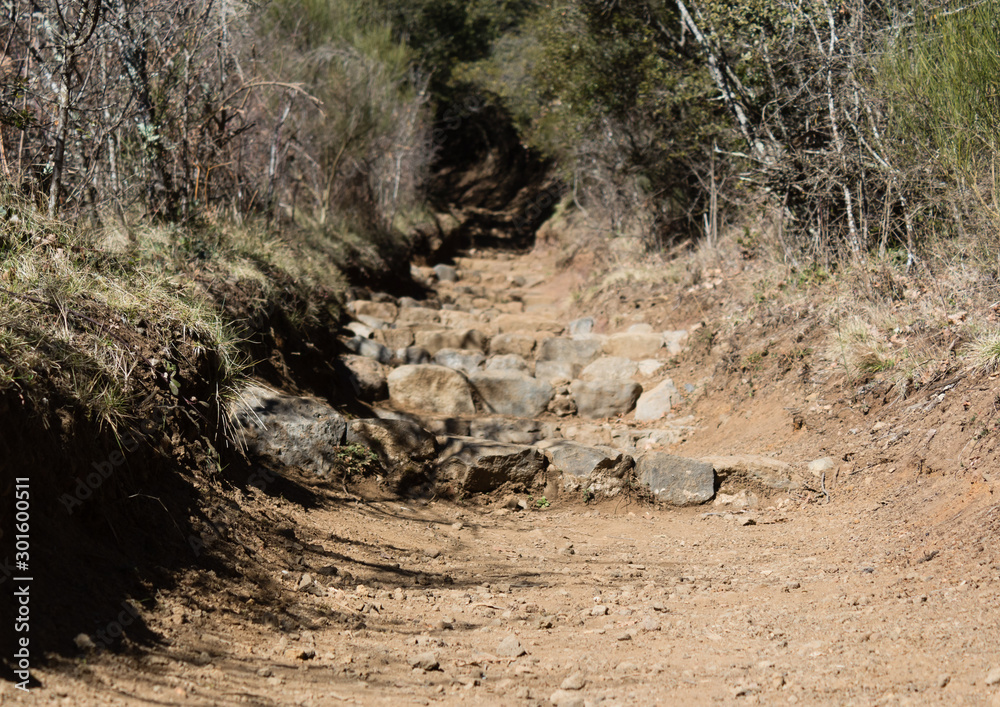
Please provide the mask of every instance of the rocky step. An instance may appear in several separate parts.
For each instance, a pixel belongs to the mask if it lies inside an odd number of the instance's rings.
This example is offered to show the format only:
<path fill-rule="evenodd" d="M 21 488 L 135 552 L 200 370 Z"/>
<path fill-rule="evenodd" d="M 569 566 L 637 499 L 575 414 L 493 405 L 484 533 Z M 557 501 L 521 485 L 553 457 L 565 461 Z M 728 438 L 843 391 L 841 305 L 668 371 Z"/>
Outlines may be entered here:
<path fill-rule="evenodd" d="M 375 408 L 375 417 L 334 424 L 336 412 L 316 409 L 317 401 L 267 400 L 256 390 L 258 404 L 237 421 L 246 431 L 249 453 L 264 462 L 298 466 L 317 475 L 331 473 L 340 444 L 362 445 L 376 454 L 387 481 L 399 489 L 427 489 L 454 496 L 493 491 L 501 487 L 550 494 L 582 490 L 589 496 L 614 496 L 641 486 L 668 504 L 687 505 L 709 502 L 722 484 L 788 491 L 803 486 L 797 470 L 772 460 L 740 458 L 693 460 L 670 455 L 667 450 L 692 431 L 692 420 L 664 420 L 682 395 L 671 379 L 663 375 L 668 359 L 684 350 L 687 331 L 656 331 L 648 324 L 636 323 L 619 332 L 599 333 L 591 316 L 567 321 L 550 316 L 551 295 L 538 287 L 546 281 L 541 272 L 511 273 L 506 258 L 465 257 L 430 267 L 414 267 L 413 274 L 435 292 L 424 301 L 358 289 L 346 305 L 351 317 L 342 334 L 341 370 L 359 399 L 392 409 Z"/>
<path fill-rule="evenodd" d="M 280 473 L 282 468 L 293 467 L 323 477 L 341 469 L 343 444 L 362 445 L 377 456 L 387 482 L 400 492 L 421 490 L 458 497 L 505 488 L 556 497 L 559 493 L 583 491 L 588 497 L 615 497 L 641 484 L 662 502 L 679 506 L 706 503 L 714 498 L 718 489 L 728 481 L 763 490 L 789 491 L 807 487 L 811 469 L 829 473 L 833 460 L 819 460 L 805 468 L 764 457 L 719 457 L 695 460 L 634 446 L 624 450 L 613 445 L 588 444 L 545 436 L 552 431 L 540 423 L 531 431 L 544 438 L 527 443 L 479 436 L 490 433 L 490 425 L 501 431 L 517 431 L 516 427 L 497 419 L 468 421 L 468 431 L 460 425 L 443 425 L 437 435 L 406 415 L 388 412 L 382 417 L 348 421 L 327 404 L 309 398 L 286 395 L 255 386 L 244 392 L 242 407 L 232 418 L 259 473 Z"/>

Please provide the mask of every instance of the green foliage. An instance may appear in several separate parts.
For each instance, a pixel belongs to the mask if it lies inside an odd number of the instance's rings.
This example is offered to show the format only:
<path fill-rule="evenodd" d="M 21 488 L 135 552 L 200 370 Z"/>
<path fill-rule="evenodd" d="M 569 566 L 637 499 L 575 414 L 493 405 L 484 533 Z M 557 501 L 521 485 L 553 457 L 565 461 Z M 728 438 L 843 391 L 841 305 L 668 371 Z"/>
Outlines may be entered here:
<path fill-rule="evenodd" d="M 360 444 L 349 444 L 337 448 L 335 456 L 342 466 L 344 477 L 365 476 L 375 473 L 378 468 L 378 457 L 374 452 Z"/>
<path fill-rule="evenodd" d="M 974 180 L 996 165 L 1000 132 L 1000 3 L 994 0 L 951 12 L 920 13 L 912 27 L 906 29 L 880 63 L 876 85 L 888 98 L 892 129 L 889 137 L 895 138 L 900 155 L 911 161 L 922 161 L 931 156 L 948 172 L 961 178 Z"/>
<path fill-rule="evenodd" d="M 680 46 L 664 27 L 678 27 L 674 5 L 651 3 L 612 4 L 582 0 L 566 0 L 540 7 L 517 28 L 496 40 L 490 58 L 457 68 L 456 77 L 479 84 L 503 100 L 528 144 L 555 159 L 566 182 L 574 184 L 575 198 L 600 220 L 598 228 L 614 235 L 628 233 L 661 243 L 699 227 L 706 203 L 700 181 L 709 166 L 713 143 L 729 143 L 728 118 L 715 100 L 715 92 L 704 66 L 688 47 Z"/>
<path fill-rule="evenodd" d="M 487 57 L 494 43 L 503 36 L 513 34 L 537 4 L 531 0 L 414 0 L 408 3 L 397 0 L 377 0 L 375 5 L 390 18 L 395 34 L 417 53 L 421 67 L 432 73 L 432 89 L 437 96 L 447 99 L 453 71 L 462 64 L 478 61 Z"/>
<path fill-rule="evenodd" d="M 415 206 L 431 155 L 426 112 L 426 77 L 416 69 L 418 54 L 400 41 L 388 22 L 390 13 L 386 7 L 342 0 L 330 2 L 315 0 L 274 0 L 262 20 L 259 33 L 267 38 L 275 80 L 302 86 L 309 99 L 295 92 L 275 97 L 275 112 L 282 112 L 282 104 L 299 108 L 285 114 L 294 128 L 295 144 L 308 158 L 293 165 L 288 188 L 305 207 L 291 212 L 303 227 L 325 233 L 342 228 L 371 237 L 391 229 L 397 211 Z"/>

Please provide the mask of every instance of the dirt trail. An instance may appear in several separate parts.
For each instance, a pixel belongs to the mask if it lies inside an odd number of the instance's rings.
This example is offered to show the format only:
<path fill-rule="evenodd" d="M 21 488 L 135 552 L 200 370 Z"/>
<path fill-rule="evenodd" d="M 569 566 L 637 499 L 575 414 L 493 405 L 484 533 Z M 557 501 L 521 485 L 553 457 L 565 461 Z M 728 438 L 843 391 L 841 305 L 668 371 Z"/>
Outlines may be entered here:
<path fill-rule="evenodd" d="M 830 503 L 814 494 L 763 494 L 752 513 L 711 505 L 681 509 L 617 500 L 586 506 L 581 497 L 563 494 L 548 507 L 514 511 L 492 497 L 459 503 L 391 498 L 374 486 L 350 489 L 293 474 L 278 490 L 220 488 L 210 494 L 214 522 L 240 541 L 230 565 L 190 571 L 171 589 L 154 591 L 142 604 L 144 622 L 161 638 L 158 644 L 61 660 L 36 673 L 44 687 L 26 695 L 0 682 L 0 703 L 199 705 L 484 704 L 540 705 L 757 704 L 1000 704 L 1000 646 L 995 539 L 999 522 L 991 504 L 992 484 L 929 476 L 917 488 L 897 477 L 830 479 Z M 758 399 L 757 429 L 715 424 L 718 410 L 733 408 L 711 397 L 692 403 L 698 428 L 673 450 L 728 453 L 784 449 L 772 413 L 781 392 Z M 570 278 L 536 253 L 502 260 L 478 259 L 480 270 L 523 276 L 523 310 L 565 319 L 573 309 Z M 794 454 L 817 456 L 832 440 L 783 435 Z M 983 536 L 972 537 L 947 521 L 976 513 Z M 298 591 L 304 574 L 324 579 L 325 592 Z"/>

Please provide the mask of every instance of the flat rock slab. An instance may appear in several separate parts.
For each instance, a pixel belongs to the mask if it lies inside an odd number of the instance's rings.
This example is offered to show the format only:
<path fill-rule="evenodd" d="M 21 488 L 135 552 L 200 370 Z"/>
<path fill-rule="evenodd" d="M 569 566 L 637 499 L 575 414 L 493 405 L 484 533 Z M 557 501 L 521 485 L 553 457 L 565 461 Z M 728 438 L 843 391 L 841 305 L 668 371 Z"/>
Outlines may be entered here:
<path fill-rule="evenodd" d="M 413 307 L 406 306 L 399 309 L 395 322 L 398 326 L 405 325 L 438 323 L 440 320 L 440 314 L 439 310 L 419 306 Z"/>
<path fill-rule="evenodd" d="M 623 381 L 583 381 L 577 380 L 572 382 L 570 390 L 577 406 L 578 416 L 586 418 L 595 419 L 611 417 L 631 411 L 642 392 L 642 388 L 638 383 Z"/>
<path fill-rule="evenodd" d="M 704 457 L 700 460 L 711 465 L 722 483 L 738 483 L 742 481 L 759 484 L 770 489 L 782 491 L 798 490 L 804 486 L 804 477 L 791 464 L 768 457 L 753 455 L 737 455 L 733 456 L 716 456 Z"/>
<path fill-rule="evenodd" d="M 715 496 L 715 474 L 713 465 L 702 461 L 680 457 L 660 452 L 648 452 L 638 457 L 636 464 L 636 471 L 640 481 L 648 485 L 659 500 L 678 506 L 698 505 L 709 501 Z"/>
<path fill-rule="evenodd" d="M 461 373 L 442 366 L 423 364 L 402 366 L 391 372 L 387 378 L 390 402 L 401 408 L 417 411 L 426 411 L 449 416 L 468 416 L 476 413 L 469 382 Z"/>
<path fill-rule="evenodd" d="M 357 316 L 373 317 L 386 322 L 394 322 L 398 313 L 398 306 L 389 302 L 376 302 L 368 300 L 357 300 L 346 304 L 347 310 Z"/>
<path fill-rule="evenodd" d="M 568 339 L 568 338 L 553 337 L 542 340 L 538 346 L 537 362 L 558 362 L 575 365 L 581 368 L 592 362 L 601 354 L 603 340 L 599 337 Z"/>
<path fill-rule="evenodd" d="M 528 374 L 531 372 L 529 364 L 523 357 L 516 354 L 493 355 L 485 362 L 485 370 L 508 370 L 519 371 Z"/>
<path fill-rule="evenodd" d="M 538 445 L 549 460 L 551 466 L 558 470 L 576 477 L 586 477 L 597 471 L 605 471 L 614 468 L 622 462 L 626 457 L 617 450 L 607 447 L 592 447 L 568 441 L 557 440 L 553 441 L 547 440 L 542 444 Z"/>
<path fill-rule="evenodd" d="M 571 381 L 577 377 L 581 369 L 581 365 L 562 361 L 538 361 L 535 366 L 535 377 L 539 380 L 550 382 L 555 381 Z"/>
<path fill-rule="evenodd" d="M 557 321 L 542 316 L 527 314 L 502 314 L 492 321 L 499 333 L 508 333 L 515 332 L 524 333 L 547 332 L 557 335 L 563 332 L 564 325 Z"/>
<path fill-rule="evenodd" d="M 534 420 L 513 418 L 481 417 L 469 421 L 468 435 L 498 442 L 522 445 L 532 445 L 543 436 L 542 428 L 546 426 Z"/>
<path fill-rule="evenodd" d="M 483 325 L 482 320 L 476 315 L 467 312 L 455 310 L 443 310 L 439 312 L 441 324 L 447 328 L 460 329 L 477 329 Z"/>
<path fill-rule="evenodd" d="M 535 337 L 528 334 L 516 333 L 496 334 L 489 342 L 489 352 L 496 355 L 515 354 L 521 356 L 526 359 L 530 357 L 535 349 L 536 345 L 536 341 Z"/>
<path fill-rule="evenodd" d="M 466 350 L 446 348 L 438 350 L 433 356 L 433 363 L 442 366 L 459 371 L 468 376 L 477 370 L 485 360 L 485 355 L 477 350 Z"/>
<path fill-rule="evenodd" d="M 234 423 L 239 428 L 238 437 L 243 440 L 250 456 L 277 466 L 292 466 L 321 475 L 326 474 L 335 462 L 336 448 L 344 443 L 347 425 L 345 419 L 330 406 L 314 399 L 281 394 L 258 386 L 252 386 L 243 391 L 242 398 L 244 405 L 234 416 Z"/>
<path fill-rule="evenodd" d="M 470 376 L 470 382 L 492 412 L 502 415 L 509 415 L 519 417 L 533 417 L 543 414 L 554 394 L 554 388 L 545 381 L 538 380 L 522 372 L 507 370 L 493 370 L 489 371 L 477 371 Z"/>
<path fill-rule="evenodd" d="M 480 331 L 473 329 L 454 329 L 452 330 L 435 330 L 415 331 L 414 338 L 416 345 L 425 348 L 432 355 L 443 349 L 477 350 L 485 353 L 490 340 Z"/>
<path fill-rule="evenodd" d="M 602 356 L 589 364 L 582 370 L 579 376 L 581 380 L 590 381 L 608 381 L 612 380 L 623 381 L 630 380 L 639 373 L 638 364 L 627 358 L 612 356 Z"/>
<path fill-rule="evenodd" d="M 507 483 L 529 487 L 542 480 L 547 466 L 547 459 L 538 449 L 528 446 L 501 443 L 469 437 L 440 437 L 443 449 L 438 458 L 438 481 L 453 484 L 455 492 L 466 493 L 483 493 L 491 491 Z"/>
<path fill-rule="evenodd" d="M 603 352 L 607 355 L 625 357 L 636 361 L 649 358 L 654 358 L 659 354 L 664 342 L 662 335 L 653 333 L 633 332 L 628 332 L 610 335 L 606 337 L 603 344 Z"/>

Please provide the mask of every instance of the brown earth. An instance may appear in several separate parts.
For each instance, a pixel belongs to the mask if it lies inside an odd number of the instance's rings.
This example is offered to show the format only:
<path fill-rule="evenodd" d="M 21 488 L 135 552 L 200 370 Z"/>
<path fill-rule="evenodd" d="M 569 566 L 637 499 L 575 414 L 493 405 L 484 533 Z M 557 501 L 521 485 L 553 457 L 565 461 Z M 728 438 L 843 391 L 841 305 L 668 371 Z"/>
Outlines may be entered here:
<path fill-rule="evenodd" d="M 777 494 L 730 480 L 721 494 L 752 493 L 758 501 L 745 511 L 715 504 L 686 510 L 622 499 L 588 505 L 573 495 L 530 500 L 528 511 L 511 511 L 504 497 L 476 497 L 465 503 L 391 498 L 373 480 L 348 486 L 295 475 L 254 486 L 216 478 L 201 479 L 198 518 L 187 519 L 205 563 L 173 571 L 169 582 L 151 583 L 106 619 L 114 650 L 84 648 L 75 656 L 53 656 L 33 673 L 40 683 L 27 694 L 0 682 L 0 703 L 254 705 L 425 704 L 1000 704 L 1000 630 L 997 626 L 1000 512 L 997 507 L 996 396 L 992 378 L 964 375 L 949 367 L 903 396 L 883 382 L 848 380 L 834 357 L 825 355 L 829 334 L 801 300 L 757 308 L 742 293 L 753 274 L 732 270 L 711 287 L 670 284 L 607 286 L 590 299 L 571 296 L 591 281 L 592 262 L 581 256 L 557 269 L 558 253 L 541 249 L 521 255 L 476 254 L 481 267 L 543 278 L 523 291 L 524 309 L 562 320 L 589 313 L 606 332 L 640 319 L 660 328 L 691 328 L 690 348 L 670 362 L 668 373 L 680 388 L 690 383 L 693 391 L 672 415 L 692 429 L 670 452 L 686 456 L 754 454 L 797 463 L 831 456 L 835 466 L 799 493 Z M 129 633 L 132 624 L 144 626 L 142 639 Z"/>

